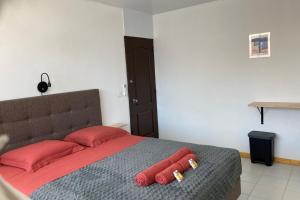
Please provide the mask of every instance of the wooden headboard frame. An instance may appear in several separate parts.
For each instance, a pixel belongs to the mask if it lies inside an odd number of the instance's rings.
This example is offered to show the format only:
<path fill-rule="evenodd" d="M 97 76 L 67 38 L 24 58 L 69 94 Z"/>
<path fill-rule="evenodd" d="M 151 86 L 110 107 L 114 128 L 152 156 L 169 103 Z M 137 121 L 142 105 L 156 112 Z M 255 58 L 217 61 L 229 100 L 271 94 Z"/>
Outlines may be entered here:
<path fill-rule="evenodd" d="M 102 124 L 99 90 L 93 90 L 81 91 L 58 94 L 36 97 L 4 101 L 0 102 L 0 135 L 5 134 L 9 136 L 9 142 L 0 153 L 1 154 L 10 150 L 40 141 L 50 139 L 63 139 L 68 134 L 76 130 L 87 127 Z"/>

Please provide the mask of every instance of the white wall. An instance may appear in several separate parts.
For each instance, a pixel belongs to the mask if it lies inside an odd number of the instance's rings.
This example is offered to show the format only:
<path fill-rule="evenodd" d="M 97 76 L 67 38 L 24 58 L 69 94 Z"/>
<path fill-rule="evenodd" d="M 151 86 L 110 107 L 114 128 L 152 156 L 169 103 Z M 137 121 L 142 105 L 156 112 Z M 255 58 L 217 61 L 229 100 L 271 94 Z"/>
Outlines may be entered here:
<path fill-rule="evenodd" d="M 276 144 L 276 156 L 300 160 L 300 110 L 267 109 L 265 115 L 265 125 L 260 125 L 260 119 L 258 111 L 254 108 L 249 108 L 247 104 L 254 100 L 271 101 L 300 101 L 300 65 L 300 36 L 300 1 L 292 0 L 223 0 L 154 16 L 154 29 L 158 102 L 159 126 L 161 138 L 170 139 L 236 148 L 242 151 L 249 152 L 247 133 L 252 130 L 271 131 L 278 133 Z M 271 31 L 272 57 L 267 59 L 248 59 L 248 37 L 250 33 L 267 32 Z"/>
<path fill-rule="evenodd" d="M 151 14 L 146 13 L 138 11 L 131 9 L 125 8 L 124 11 L 124 25 L 125 35 L 128 36 L 138 37 L 147 38 L 153 38 L 153 18 Z"/>
<path fill-rule="evenodd" d="M 39 95 L 36 88 L 41 72 L 46 72 L 50 74 L 53 86 L 49 94 L 69 91 L 99 88 L 101 92 L 102 110 L 104 123 L 108 124 L 118 122 L 129 123 L 129 109 L 127 97 L 120 97 L 121 85 L 126 83 L 126 71 L 123 36 L 123 14 L 122 9 L 103 5 L 94 1 L 82 0 L 0 0 L 0 100 L 34 96 Z"/>

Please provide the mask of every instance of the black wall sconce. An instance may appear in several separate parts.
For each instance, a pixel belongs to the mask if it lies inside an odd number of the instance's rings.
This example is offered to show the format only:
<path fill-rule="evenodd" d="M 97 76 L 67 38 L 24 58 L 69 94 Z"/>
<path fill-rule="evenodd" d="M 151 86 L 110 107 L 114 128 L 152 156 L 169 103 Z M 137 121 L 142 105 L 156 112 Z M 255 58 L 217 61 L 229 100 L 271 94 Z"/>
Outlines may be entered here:
<path fill-rule="evenodd" d="M 42 94 L 48 91 L 48 88 L 51 87 L 51 84 L 49 76 L 47 73 L 42 73 L 41 76 L 41 81 L 38 85 L 37 87 L 38 91 Z M 47 76 L 47 80 L 48 79 L 46 83 L 43 79 L 43 76 Z"/>

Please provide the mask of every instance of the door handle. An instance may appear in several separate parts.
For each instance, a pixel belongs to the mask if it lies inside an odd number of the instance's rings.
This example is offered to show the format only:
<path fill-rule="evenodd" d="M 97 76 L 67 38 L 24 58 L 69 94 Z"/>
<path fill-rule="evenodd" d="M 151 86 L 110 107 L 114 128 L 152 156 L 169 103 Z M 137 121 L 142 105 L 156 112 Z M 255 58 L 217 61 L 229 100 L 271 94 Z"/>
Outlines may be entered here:
<path fill-rule="evenodd" d="M 137 104 L 139 102 L 138 99 L 132 99 L 133 104 Z"/>

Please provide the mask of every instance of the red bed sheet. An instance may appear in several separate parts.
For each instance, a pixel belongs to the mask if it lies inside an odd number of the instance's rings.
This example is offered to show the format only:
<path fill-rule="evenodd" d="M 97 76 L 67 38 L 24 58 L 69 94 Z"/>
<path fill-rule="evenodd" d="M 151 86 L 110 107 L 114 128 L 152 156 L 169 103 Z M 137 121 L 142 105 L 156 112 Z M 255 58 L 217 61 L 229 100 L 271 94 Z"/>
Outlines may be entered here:
<path fill-rule="evenodd" d="M 107 142 L 95 148 L 87 148 L 84 150 L 68 156 L 62 158 L 44 167 L 33 173 L 29 173 L 21 169 L 10 167 L 0 165 L 0 175 L 7 181 L 17 189 L 29 196 L 33 192 L 42 186 L 53 181 L 71 173 L 97 161 L 102 160 L 117 153 L 121 152 L 126 149 L 140 142 L 145 139 L 142 137 L 134 136 L 130 136 L 126 135 L 126 136 L 115 139 Z"/>

